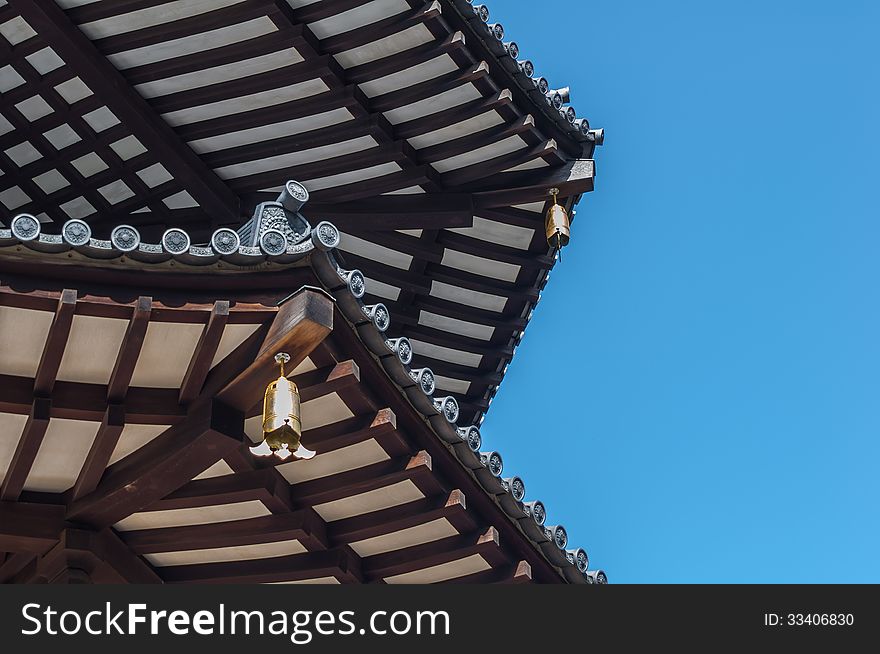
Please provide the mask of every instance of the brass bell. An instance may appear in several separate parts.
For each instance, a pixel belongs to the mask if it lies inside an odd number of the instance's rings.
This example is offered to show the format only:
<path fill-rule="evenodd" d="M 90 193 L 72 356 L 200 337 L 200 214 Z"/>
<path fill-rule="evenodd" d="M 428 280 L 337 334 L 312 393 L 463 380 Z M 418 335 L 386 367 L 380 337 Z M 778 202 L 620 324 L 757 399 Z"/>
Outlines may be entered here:
<path fill-rule="evenodd" d="M 264 456 L 273 454 L 284 460 L 292 455 L 302 459 L 309 459 L 315 456 L 314 452 L 303 447 L 300 442 L 302 430 L 301 423 L 301 405 L 299 392 L 297 386 L 285 376 L 284 365 L 291 360 L 287 353 L 278 353 L 275 358 L 281 369 L 279 378 L 268 385 L 264 396 L 262 428 L 264 443 L 250 450 L 255 454 Z"/>
<path fill-rule="evenodd" d="M 553 188 L 548 193 L 553 196 L 553 204 L 548 211 L 545 222 L 545 232 L 548 245 L 552 248 L 559 250 L 570 242 L 570 219 L 566 211 L 558 202 L 557 196 L 560 190 Z"/>

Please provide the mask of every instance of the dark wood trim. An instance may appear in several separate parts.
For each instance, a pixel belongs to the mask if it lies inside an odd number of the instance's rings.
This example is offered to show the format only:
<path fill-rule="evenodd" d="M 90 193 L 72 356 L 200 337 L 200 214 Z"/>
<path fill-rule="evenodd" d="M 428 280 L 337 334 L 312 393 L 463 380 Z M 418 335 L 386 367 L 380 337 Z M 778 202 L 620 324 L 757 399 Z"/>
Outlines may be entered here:
<path fill-rule="evenodd" d="M 54 546 L 64 525 L 64 506 L 19 502 L 21 501 L 2 501 L 0 505 L 0 550 L 12 553 L 23 552 L 38 554 L 46 552 Z"/>
<path fill-rule="evenodd" d="M 308 180 L 329 177 L 339 174 L 368 168 L 392 162 L 402 163 L 408 161 L 407 157 L 411 147 L 402 140 L 386 143 L 380 143 L 357 152 L 321 159 L 316 161 L 239 177 L 228 180 L 229 187 L 239 193 L 249 193 L 264 188 L 283 185 L 288 179 L 301 179 Z"/>
<path fill-rule="evenodd" d="M 169 40 L 188 37 L 264 16 L 271 11 L 273 5 L 272 0 L 248 0 L 191 16 L 97 39 L 94 45 L 105 55 L 132 50 L 138 48 L 158 45 Z"/>
<path fill-rule="evenodd" d="M 25 552 L 18 552 L 16 553 L 10 553 L 0 567 L 0 583 L 8 583 L 36 560 L 33 554 Z"/>
<path fill-rule="evenodd" d="M 370 110 L 374 112 L 385 112 L 417 102 L 428 99 L 454 89 L 486 79 L 488 75 L 488 68 L 484 61 L 474 66 L 455 71 L 403 88 L 370 98 L 368 102 Z"/>
<path fill-rule="evenodd" d="M 235 43 L 195 53 L 189 53 L 184 55 L 125 69 L 124 75 L 132 86 L 216 67 L 232 64 L 250 59 L 275 53 L 297 45 L 305 26 L 298 25 Z"/>
<path fill-rule="evenodd" d="M 195 199 L 221 221 L 235 221 L 239 220 L 238 199 L 223 183 L 149 106 L 143 98 L 129 86 L 122 75 L 97 49 L 95 45 L 75 26 L 53 0 L 9 0 L 9 4 L 24 17 L 27 22 L 42 35 L 93 91 L 128 127 L 143 144 L 157 154 L 165 166 L 185 187 Z M 128 47 L 134 47 L 127 33 L 124 37 Z M 204 16 L 199 16 L 200 24 L 204 26 Z M 180 28 L 182 21 L 177 21 L 176 27 Z"/>
<path fill-rule="evenodd" d="M 97 488 L 91 493 L 71 503 L 67 518 L 99 528 L 107 527 L 153 503 L 184 485 L 240 445 L 243 439 L 244 415 L 219 401 L 204 400 L 193 405 L 184 421 L 173 426 L 144 446 L 109 468 Z"/>
<path fill-rule="evenodd" d="M 494 525 L 505 540 L 505 547 L 515 560 L 521 559 L 530 562 L 536 581 L 543 583 L 560 583 L 562 579 L 556 570 L 524 535 L 464 466 L 458 458 L 425 423 L 423 417 L 417 413 L 401 394 L 399 389 L 363 347 L 357 335 L 347 323 L 338 325 L 334 331 L 334 340 L 344 351 L 353 353 L 361 371 L 362 383 L 380 397 L 387 399 L 397 416 L 398 428 L 408 435 L 408 439 L 414 446 L 423 448 L 430 461 L 436 461 L 436 473 L 431 476 L 434 482 L 441 476 L 451 488 L 461 489 L 467 496 L 469 509 L 488 523 Z"/>
<path fill-rule="evenodd" d="M 386 407 L 373 414 L 360 415 L 303 432 L 302 441 L 305 446 L 320 453 L 325 453 L 362 442 L 369 439 L 380 439 L 385 434 L 396 431 L 397 423 L 395 413 Z"/>
<path fill-rule="evenodd" d="M 125 410 L 124 405 L 116 404 L 110 404 L 107 409 L 85 461 L 72 490 L 71 500 L 77 500 L 95 490 L 102 476 L 117 445 L 125 425 Z"/>
<path fill-rule="evenodd" d="M 503 155 L 445 173 L 442 177 L 444 184 L 450 187 L 460 187 L 472 182 L 480 181 L 485 184 L 485 178 L 517 166 L 532 162 L 538 159 L 553 160 L 559 157 L 557 144 L 552 139 L 530 148 L 525 141 L 523 148 L 512 153 Z"/>
<path fill-rule="evenodd" d="M 323 51 L 332 54 L 336 54 L 385 39 L 392 38 L 402 31 L 440 17 L 441 13 L 439 3 L 432 2 L 421 3 L 413 9 L 362 26 L 321 40 L 320 46 Z"/>
<path fill-rule="evenodd" d="M 328 74 L 331 61 L 329 56 L 306 59 L 302 61 L 266 71 L 205 86 L 192 88 L 148 99 L 151 107 L 159 114 L 170 113 L 229 99 L 261 93 L 322 77 Z"/>
<path fill-rule="evenodd" d="M 358 384 L 360 380 L 360 372 L 356 363 L 352 360 L 347 360 L 328 367 L 318 369 L 292 377 L 299 389 L 302 402 L 306 402 Z"/>
<path fill-rule="evenodd" d="M 462 559 L 477 554 L 482 555 L 490 566 L 506 564 L 507 560 L 500 548 L 499 535 L 494 526 L 485 531 L 478 531 L 468 534 L 450 537 L 385 553 L 363 558 L 362 563 L 364 574 L 369 580 L 383 579 L 424 569 Z"/>
<path fill-rule="evenodd" d="M 405 529 L 426 524 L 437 519 L 447 519 L 463 534 L 476 528 L 475 519 L 467 512 L 464 494 L 456 489 L 447 495 L 443 494 L 372 512 L 332 522 L 328 527 L 329 537 L 333 543 L 352 543 L 390 534 Z"/>
<path fill-rule="evenodd" d="M 425 495 L 433 495 L 441 491 L 441 487 L 431 471 L 430 457 L 423 451 L 412 457 L 404 456 L 355 469 L 295 484 L 291 488 L 291 496 L 294 502 L 314 506 L 389 486 L 407 480 L 412 481 Z"/>
<path fill-rule="evenodd" d="M 272 502 L 274 498 L 282 494 L 290 495 L 286 489 L 290 485 L 285 481 L 281 486 L 278 476 L 271 474 L 278 472 L 271 469 L 263 469 L 259 470 L 247 469 L 231 475 L 191 481 L 163 498 L 144 507 L 144 511 L 155 511 L 202 507 L 250 501 Z"/>
<path fill-rule="evenodd" d="M 549 188 L 560 188 L 560 198 L 576 196 L 593 190 L 595 167 L 593 160 L 575 160 L 559 168 L 551 168 L 546 170 L 544 175 L 539 175 L 535 170 L 495 175 L 489 188 L 485 182 L 480 183 L 480 188 L 472 189 L 476 209 L 506 208 L 514 205 L 546 200 Z"/>
<path fill-rule="evenodd" d="M 397 56 L 382 58 L 346 69 L 346 78 L 349 83 L 360 84 L 408 69 L 431 60 L 444 54 L 451 54 L 466 48 L 462 32 L 457 32 L 450 35 L 441 43 L 431 42 L 408 49 Z"/>
<path fill-rule="evenodd" d="M 0 501 L 8 502 L 17 500 L 23 489 L 49 425 L 52 404 L 50 399 L 38 398 L 33 399 L 31 410 L 22 432 L 0 488 Z"/>
<path fill-rule="evenodd" d="M 401 139 L 408 139 L 462 122 L 491 111 L 496 111 L 510 120 L 516 119 L 517 114 L 512 105 L 512 97 L 508 90 L 504 89 L 498 93 L 489 97 L 478 98 L 454 107 L 395 125 L 394 130 L 395 137 Z"/>
<path fill-rule="evenodd" d="M 347 548 L 303 553 L 289 556 L 243 561 L 173 566 L 159 568 L 158 573 L 166 583 L 267 583 L 285 581 L 299 581 L 327 577 L 346 577 L 350 574 L 360 577 L 357 560 Z"/>
<path fill-rule="evenodd" d="M 95 535 L 97 554 L 110 570 L 121 578 L 122 582 L 137 584 L 152 584 L 163 583 L 153 567 L 142 558 L 128 548 L 112 528 L 107 528 Z"/>
<path fill-rule="evenodd" d="M 179 397 L 179 404 L 189 404 L 197 398 L 201 391 L 212 364 L 229 318 L 230 304 L 228 300 L 217 300 L 214 305 L 207 324 L 200 337 L 180 388 Z"/>
<path fill-rule="evenodd" d="M 311 195 L 319 202 L 331 201 L 348 202 L 373 197 L 413 186 L 420 186 L 433 183 L 437 175 L 430 166 L 402 167 L 402 170 L 344 185 L 319 190 Z"/>
<path fill-rule="evenodd" d="M 445 584 L 525 584 L 532 583 L 532 572 L 531 567 L 527 561 L 522 560 L 513 565 L 504 566 L 441 582 Z"/>
<path fill-rule="evenodd" d="M 145 296 L 139 296 L 135 305 L 110 378 L 107 391 L 107 398 L 109 402 L 119 402 L 125 398 L 131 380 L 142 348 L 150 318 L 153 302 L 151 297 Z"/>
<path fill-rule="evenodd" d="M 323 521 L 311 508 L 292 512 L 224 522 L 121 532 L 120 537 L 129 548 L 137 554 L 168 552 L 270 543 L 282 541 L 319 539 L 326 546 L 326 536 L 323 532 Z"/>
<path fill-rule="evenodd" d="M 247 412 L 259 402 L 267 386 L 276 377 L 277 367 L 273 357 L 280 352 L 286 352 L 291 356 L 288 368 L 293 370 L 333 330 L 333 301 L 325 294 L 307 289 L 302 289 L 281 305 L 257 354 L 243 372 L 236 371 L 234 377 L 226 383 L 219 386 L 218 399 L 241 412 Z M 209 380 L 205 386 L 206 390 L 212 388 Z"/>
<path fill-rule="evenodd" d="M 61 293 L 53 321 L 49 330 L 48 334 L 34 380 L 34 395 L 42 397 L 47 397 L 51 395 L 69 336 L 75 311 L 77 299 L 77 290 L 65 289 Z"/>

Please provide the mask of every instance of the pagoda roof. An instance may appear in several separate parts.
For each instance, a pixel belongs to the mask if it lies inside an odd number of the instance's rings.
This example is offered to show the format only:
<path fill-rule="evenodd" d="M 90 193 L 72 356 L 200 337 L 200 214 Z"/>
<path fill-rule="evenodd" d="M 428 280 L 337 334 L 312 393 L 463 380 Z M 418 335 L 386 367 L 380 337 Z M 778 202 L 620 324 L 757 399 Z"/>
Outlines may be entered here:
<path fill-rule="evenodd" d="M 39 231 L 34 218 L 14 220 L 11 236 L 0 232 L 0 318 L 2 343 L 0 417 L 5 461 L 0 489 L 0 550 L 11 552 L 0 568 L 0 580 L 48 580 L 73 559 L 98 581 L 181 582 L 539 582 L 591 583 L 605 573 L 589 571 L 586 551 L 570 548 L 564 526 L 545 526 L 547 511 L 541 502 L 527 501 L 523 478 L 504 475 L 502 454 L 484 446 L 478 428 L 462 421 L 457 400 L 437 389 L 435 375 L 418 360 L 408 340 L 387 335 L 394 316 L 383 304 L 364 304 L 369 280 L 339 264 L 340 231 L 324 221 L 282 252 L 266 251 L 273 244 L 261 241 L 257 274 L 241 274 L 241 256 L 215 252 L 214 263 L 193 263 L 190 251 L 173 252 L 175 239 L 151 246 L 115 240 L 74 245 L 66 232 L 59 244 L 26 228 Z M 309 462 L 256 457 L 247 448 L 261 439 L 260 398 L 274 371 L 271 359 L 277 351 L 289 351 L 303 402 L 303 444 L 319 453 Z M 154 297 L 142 296 L 146 269 Z M 160 251 L 166 260 L 143 258 Z"/>
<path fill-rule="evenodd" d="M 593 151 L 603 134 L 547 102 L 548 82 L 527 63 L 527 46 L 513 46 L 484 8 L 461 0 L 175 0 L 9 0 L 0 7 L 0 221 L 8 227 L 19 212 L 37 216 L 46 235 L 59 235 L 70 218 L 87 220 L 97 240 L 110 241 L 112 228 L 125 224 L 138 229 L 146 242 L 160 243 L 169 227 L 185 230 L 194 247 L 206 247 L 217 228 L 238 229 L 260 202 L 273 199 L 288 178 L 302 181 L 313 198 L 303 212 L 313 225 L 328 219 L 344 232 L 340 247 L 346 266 L 362 270 L 369 282 L 368 303 L 384 302 L 396 317 L 392 335 L 409 337 L 415 352 L 432 365 L 440 388 L 456 397 L 467 421 L 479 423 L 503 377 L 555 260 L 542 235 L 548 188 L 557 187 L 568 210 L 594 185 Z"/>

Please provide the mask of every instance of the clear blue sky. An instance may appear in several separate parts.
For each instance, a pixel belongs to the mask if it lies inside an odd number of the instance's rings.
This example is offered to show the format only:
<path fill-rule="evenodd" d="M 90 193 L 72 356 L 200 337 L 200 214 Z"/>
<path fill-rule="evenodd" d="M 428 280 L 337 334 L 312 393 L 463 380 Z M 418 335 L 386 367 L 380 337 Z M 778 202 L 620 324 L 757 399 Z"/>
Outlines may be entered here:
<path fill-rule="evenodd" d="M 493 1 L 493 16 L 554 86 L 572 85 L 574 106 L 597 127 L 606 127 L 606 146 L 598 150 L 596 191 L 581 201 L 571 243 L 555 271 L 484 425 L 484 440 L 505 456 L 506 471 L 524 476 L 530 498 L 544 500 L 550 514 L 615 582 L 880 582 L 880 213 L 877 200 L 880 109 L 878 82 L 880 2 L 659 2 L 614 0 Z"/>

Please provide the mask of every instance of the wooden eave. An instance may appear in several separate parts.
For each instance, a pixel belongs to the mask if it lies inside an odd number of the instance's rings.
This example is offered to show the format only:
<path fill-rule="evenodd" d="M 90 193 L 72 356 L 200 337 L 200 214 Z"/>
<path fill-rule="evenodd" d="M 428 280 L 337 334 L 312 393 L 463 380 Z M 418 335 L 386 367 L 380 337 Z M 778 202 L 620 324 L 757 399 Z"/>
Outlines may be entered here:
<path fill-rule="evenodd" d="M 554 260 L 542 234 L 548 188 L 556 186 L 569 209 L 593 187 L 595 135 L 584 135 L 560 118 L 495 38 L 472 16 L 471 4 L 456 0 L 407 0 L 392 12 L 371 3 L 324 0 L 303 5 L 295 0 L 240 0 L 197 12 L 187 0 L 103 0 L 73 7 L 61 0 L 11 0 L 1 8 L 0 72 L 4 77 L 0 111 L 0 222 L 8 227 L 14 216 L 25 211 L 44 221 L 44 232 L 57 234 L 70 217 L 87 219 L 96 238 L 107 239 L 112 228 L 124 222 L 137 228 L 145 241 L 157 242 L 168 227 L 185 228 L 194 243 L 206 243 L 216 227 L 240 225 L 260 201 L 273 198 L 287 178 L 303 181 L 313 197 L 303 212 L 314 223 L 329 219 L 354 239 L 342 243 L 344 260 L 376 282 L 370 301 L 384 301 L 399 318 L 392 335 L 411 337 L 443 378 L 455 380 L 454 394 L 471 421 L 478 422 L 488 409 Z M 459 333 L 456 321 L 473 324 L 480 337 Z M 381 40 L 392 53 L 378 58 L 371 49 Z"/>
<path fill-rule="evenodd" d="M 95 582 L 221 583 L 332 580 L 340 583 L 420 580 L 520 582 L 586 582 L 585 578 L 462 440 L 459 431 L 433 409 L 432 398 L 392 380 L 406 377 L 408 369 L 385 345 L 384 338 L 339 276 L 332 252 L 314 248 L 307 265 L 245 276 L 256 288 L 239 287 L 212 303 L 182 302 L 178 298 L 200 294 L 148 282 L 154 296 L 144 296 L 146 282 L 107 284 L 106 263 L 78 264 L 77 290 L 56 290 L 58 274 L 52 262 L 63 255 L 42 255 L 42 268 L 23 270 L 0 256 L 0 314 L 13 310 L 20 327 L 38 315 L 54 315 L 33 378 L 4 374 L 0 416 L 28 416 L 0 491 L 0 581 L 63 581 L 78 575 Z M 316 408 L 331 399 L 351 415 L 304 430 L 304 443 L 319 452 L 317 459 L 292 464 L 251 455 L 248 419 L 258 413 L 262 387 L 273 377 L 272 357 L 280 348 L 293 354 L 293 364 L 309 363 L 292 377 L 300 387 L 305 412 L 341 411 Z M 68 490 L 52 492 L 30 490 L 46 461 L 38 458 L 55 420 L 73 420 L 97 425 L 86 456 Z M 157 322 L 200 330 L 178 387 L 134 387 L 132 379 L 144 379 L 144 347 L 155 355 L 147 327 Z M 108 384 L 71 381 L 62 361 L 79 344 L 77 316 L 116 322 L 125 330 L 117 350 L 103 357 L 111 373 Z M 244 502 L 264 506 L 260 515 L 216 522 L 202 517 L 172 525 L 149 526 L 151 516 L 193 508 L 217 510 Z M 402 484 L 420 497 L 335 517 L 321 508 Z M 161 432 L 120 459 L 113 458 L 129 424 L 163 425 Z M 253 325 L 254 330 L 218 361 L 215 355 L 229 325 Z M 199 290 L 201 280 L 236 274 L 155 272 Z M 249 558 L 247 552 L 282 547 L 298 542 L 299 552 Z M 375 462 L 346 458 L 366 446 L 379 455 Z M 408 535 L 442 522 L 448 534 Z M 328 289 L 329 295 L 307 287 L 290 297 L 290 287 L 301 282 Z M 200 477 L 201 473 L 222 463 L 227 472 Z M 225 552 L 221 561 L 210 558 L 215 551 Z M 240 559 L 226 553 L 242 547 Z"/>

